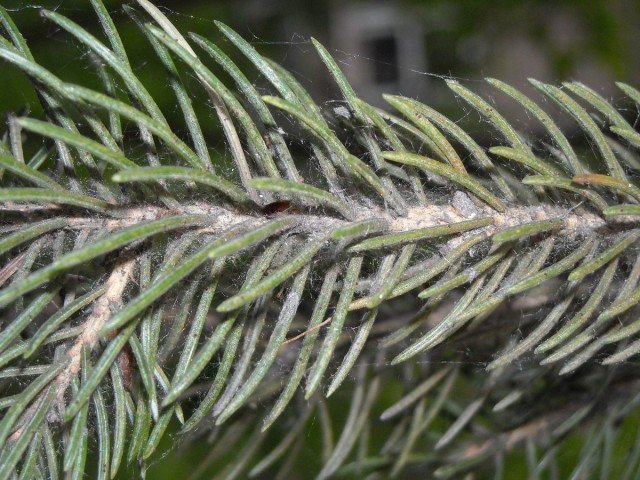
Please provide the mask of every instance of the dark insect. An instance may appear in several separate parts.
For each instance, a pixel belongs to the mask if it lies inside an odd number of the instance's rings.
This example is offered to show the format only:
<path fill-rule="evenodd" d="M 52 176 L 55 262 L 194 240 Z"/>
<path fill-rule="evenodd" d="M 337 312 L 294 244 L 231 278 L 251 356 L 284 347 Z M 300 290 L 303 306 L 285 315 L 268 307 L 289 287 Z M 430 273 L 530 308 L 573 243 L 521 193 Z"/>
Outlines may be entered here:
<path fill-rule="evenodd" d="M 124 385 L 127 390 L 131 390 L 132 386 L 133 375 L 135 366 L 134 367 L 133 353 L 129 345 L 126 345 L 120 353 L 118 354 L 117 361 L 120 371 L 122 375 Z"/>
<path fill-rule="evenodd" d="M 281 200 L 279 201 L 272 202 L 262 207 L 262 213 L 267 216 L 276 216 L 280 214 L 291 213 L 296 213 L 297 211 L 294 205 L 290 201 L 286 200 Z"/>
<path fill-rule="evenodd" d="M 121 373 L 124 387 L 128 390 L 131 391 L 133 381 L 133 377 L 136 366 L 134 363 L 133 353 L 130 346 L 127 344 L 119 353 L 116 359 L 116 361 Z M 118 331 L 113 331 L 108 336 L 109 339 L 114 339 L 117 335 Z"/>

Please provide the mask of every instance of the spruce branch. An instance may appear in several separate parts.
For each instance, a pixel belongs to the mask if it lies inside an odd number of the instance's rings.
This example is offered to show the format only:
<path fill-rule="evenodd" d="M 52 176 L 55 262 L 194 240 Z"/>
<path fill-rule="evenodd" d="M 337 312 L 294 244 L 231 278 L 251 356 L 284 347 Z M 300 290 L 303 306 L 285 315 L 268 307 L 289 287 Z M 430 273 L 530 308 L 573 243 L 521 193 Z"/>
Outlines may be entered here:
<path fill-rule="evenodd" d="M 92 351 L 100 339 L 100 331 L 111 315 L 114 308 L 122 302 L 122 296 L 136 265 L 136 257 L 123 257 L 117 261 L 105 284 L 100 290 L 104 292 L 101 296 L 94 301 L 92 310 L 82 325 L 82 333 L 66 353 L 69 359 L 66 367 L 53 382 L 57 400 L 63 404 L 66 391 L 72 379 L 77 377 L 80 368 L 82 352 L 85 347 Z"/>
<path fill-rule="evenodd" d="M 41 119 L 9 114 L 6 135 L 0 139 L 0 440 L 0 479 L 65 475 L 78 478 L 93 468 L 87 454 L 98 451 L 97 478 L 112 478 L 129 462 L 144 471 L 176 418 L 186 445 L 206 434 L 220 439 L 194 476 L 219 462 L 231 447 L 238 450 L 224 474 L 258 476 L 274 468 L 293 468 L 317 411 L 324 449 L 316 478 L 367 472 L 396 476 L 410 469 L 444 477 L 498 463 L 521 442 L 548 450 L 546 457 L 529 463 L 532 474 L 551 468 L 553 452 L 567 434 L 588 425 L 609 430 L 637 405 L 637 373 L 625 363 L 640 352 L 638 310 L 640 302 L 638 134 L 624 112 L 581 82 L 565 83 L 561 88 L 531 79 L 542 100 L 555 103 L 594 147 L 593 152 L 567 134 L 537 101 L 497 79 L 487 79 L 497 94 L 507 95 L 545 128 L 545 136 L 530 140 L 484 98 L 453 79 L 445 84 L 499 136 L 482 146 L 463 126 L 419 101 L 396 95 L 382 96 L 396 114 L 361 101 L 328 50 L 313 38 L 311 42 L 339 89 L 344 106 L 332 112 L 318 106 L 294 75 L 270 60 L 228 26 L 215 22 L 234 53 L 197 34 L 183 34 L 148 0 L 124 7 L 164 69 L 182 119 L 170 122 L 137 74 L 116 26 L 101 0 L 90 0 L 102 32 L 102 40 L 60 13 L 42 10 L 42 15 L 86 49 L 103 88 L 73 84 L 39 64 L 7 11 L 0 6 L 0 60 L 28 76 L 45 113 Z M 183 76 L 193 76 L 215 110 L 234 170 L 214 155 Z M 264 96 L 234 61 L 239 52 L 271 87 Z M 606 450 L 606 436 L 593 434 L 575 471 L 585 468 L 594 449 Z M 617 84 L 625 98 L 640 106 L 640 92 L 627 84 Z M 613 408 L 600 401 L 608 384 L 621 393 Z M 367 439 L 380 433 L 389 439 L 375 452 Z M 275 446 L 264 440 L 275 429 L 288 429 Z M 346 419 L 337 422 L 342 405 L 332 399 L 349 398 Z"/>

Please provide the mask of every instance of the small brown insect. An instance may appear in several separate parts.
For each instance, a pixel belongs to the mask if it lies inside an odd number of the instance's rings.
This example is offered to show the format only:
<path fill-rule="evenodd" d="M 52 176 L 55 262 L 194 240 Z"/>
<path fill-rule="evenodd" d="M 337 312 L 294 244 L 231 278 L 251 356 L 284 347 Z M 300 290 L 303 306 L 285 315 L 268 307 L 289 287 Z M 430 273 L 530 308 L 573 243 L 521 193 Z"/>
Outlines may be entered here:
<path fill-rule="evenodd" d="M 290 201 L 286 200 L 281 200 L 279 201 L 272 202 L 262 207 L 262 213 L 267 216 L 276 216 L 282 214 L 292 213 L 296 213 L 297 211 L 294 205 Z"/>
<path fill-rule="evenodd" d="M 119 354 L 118 353 L 117 361 L 120 371 L 122 375 L 124 387 L 128 390 L 131 390 L 132 386 L 134 365 L 133 353 L 127 344 Z"/>
<path fill-rule="evenodd" d="M 133 380 L 134 371 L 136 367 L 133 354 L 131 347 L 127 344 L 119 353 L 116 359 L 117 364 L 120 370 L 122 377 L 124 386 L 127 390 L 131 391 Z M 118 332 L 114 331 L 109 334 L 107 338 L 111 339 L 115 338 Z"/>

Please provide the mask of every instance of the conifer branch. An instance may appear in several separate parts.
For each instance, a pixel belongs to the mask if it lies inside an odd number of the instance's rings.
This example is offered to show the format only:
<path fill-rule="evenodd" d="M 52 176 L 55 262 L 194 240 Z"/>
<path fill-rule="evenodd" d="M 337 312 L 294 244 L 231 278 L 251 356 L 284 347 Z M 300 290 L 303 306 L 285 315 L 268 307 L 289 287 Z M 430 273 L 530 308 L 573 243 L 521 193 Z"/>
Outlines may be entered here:
<path fill-rule="evenodd" d="M 482 146 L 463 126 L 419 101 L 395 95 L 382 96 L 394 113 L 360 100 L 328 50 L 313 38 L 312 44 L 343 97 L 341 108 L 330 112 L 318 106 L 294 75 L 270 60 L 228 26 L 215 22 L 230 52 L 196 34 L 183 34 L 148 0 L 124 7 L 164 69 L 182 119 L 169 121 L 139 76 L 102 0 L 90 0 L 102 30 L 101 39 L 60 13 L 43 10 L 41 14 L 86 50 L 103 87 L 94 89 L 68 82 L 40 64 L 7 11 L 0 6 L 0 62 L 27 75 L 45 112 L 41 119 L 11 115 L 0 144 L 0 479 L 66 475 L 77 479 L 86 473 L 88 452 L 99 452 L 98 479 L 113 478 L 127 461 L 145 469 L 175 417 L 187 441 L 212 429 L 230 443 L 245 435 L 228 471 L 256 476 L 275 466 L 292 466 L 317 408 L 324 448 L 315 474 L 324 479 L 354 470 L 397 476 L 410 466 L 441 477 L 484 467 L 522 442 L 553 449 L 540 433 L 556 425 L 557 438 L 586 425 L 611 429 L 623 416 L 592 401 L 606 385 L 635 385 L 637 373 L 624 362 L 640 353 L 640 295 L 638 135 L 624 111 L 581 82 L 558 87 L 531 80 L 542 101 L 555 102 L 594 147 L 592 152 L 562 130 L 538 102 L 499 80 L 487 79 L 497 94 L 507 95 L 545 129 L 542 138 L 529 139 L 484 98 L 453 79 L 445 82 L 455 96 L 484 119 L 498 136 Z M 212 154 L 211 133 L 202 127 L 183 76 L 194 76 L 215 109 L 233 169 Z M 271 87 L 263 96 L 234 61 L 240 53 Z M 394 426 L 385 445 L 373 452 L 366 439 L 391 422 Z M 349 398 L 348 417 L 338 426 L 329 396 Z M 625 99 L 640 107 L 640 93 L 630 85 L 617 84 Z M 625 413 L 636 407 L 637 397 L 627 393 L 616 405 Z M 288 430 L 273 450 L 264 437 L 277 428 Z M 219 462 L 223 447 L 213 449 L 204 465 Z M 547 468 L 550 456 L 530 465 L 532 473 Z M 589 440 L 597 449 L 608 440 L 596 434 Z M 561 409 L 540 399 L 551 394 Z"/>

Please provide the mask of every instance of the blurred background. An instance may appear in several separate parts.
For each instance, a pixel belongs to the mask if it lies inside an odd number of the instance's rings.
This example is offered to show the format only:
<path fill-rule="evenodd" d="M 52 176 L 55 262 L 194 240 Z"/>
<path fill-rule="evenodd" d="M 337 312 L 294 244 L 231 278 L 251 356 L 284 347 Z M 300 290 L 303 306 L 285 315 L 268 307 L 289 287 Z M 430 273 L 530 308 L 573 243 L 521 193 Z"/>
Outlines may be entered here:
<path fill-rule="evenodd" d="M 381 93 L 398 93 L 419 99 L 451 115 L 461 115 L 461 109 L 442 81 L 442 76 L 458 78 L 476 90 L 486 89 L 482 77 L 496 77 L 534 95 L 534 91 L 527 83 L 528 76 L 556 84 L 566 80 L 579 80 L 613 101 L 620 96 L 613 81 L 623 81 L 637 86 L 640 78 L 640 0 L 540 0 L 364 0 L 156 0 L 157 4 L 182 31 L 195 31 L 217 41 L 259 86 L 265 83 L 218 32 L 212 20 L 220 20 L 231 26 L 254 44 L 258 50 L 292 70 L 320 103 L 338 98 L 336 90 L 308 39 L 312 36 L 321 41 L 337 59 L 360 97 L 376 105 L 382 105 Z M 9 9 L 41 62 L 71 81 L 99 83 L 95 71 L 88 72 L 86 53 L 78 48 L 66 34 L 39 18 L 38 7 L 54 9 L 76 21 L 91 31 L 99 32 L 99 27 L 87 0 L 3 0 L 2 5 Z M 150 59 L 147 43 L 121 8 L 122 1 L 104 0 L 117 23 L 136 70 L 168 116 L 176 107 L 165 81 L 161 65 Z M 24 78 L 2 65 L 3 73 L 0 94 L 0 111 L 15 110 L 36 100 L 25 96 Z M 534 130 L 538 123 L 518 118 L 520 108 L 506 97 L 490 92 L 491 98 L 502 111 Z M 572 123 L 560 123 L 565 128 L 573 128 Z"/>

